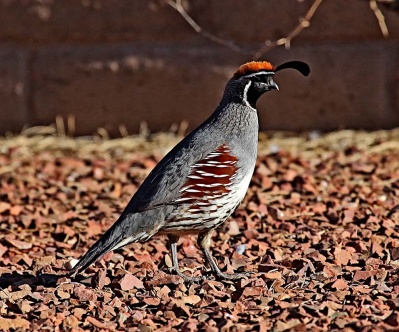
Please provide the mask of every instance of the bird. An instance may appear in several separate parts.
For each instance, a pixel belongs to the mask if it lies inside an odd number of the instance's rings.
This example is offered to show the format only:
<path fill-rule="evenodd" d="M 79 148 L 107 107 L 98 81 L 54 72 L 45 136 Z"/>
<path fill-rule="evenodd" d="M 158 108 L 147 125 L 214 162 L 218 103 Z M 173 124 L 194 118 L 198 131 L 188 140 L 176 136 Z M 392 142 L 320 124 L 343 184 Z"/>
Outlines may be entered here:
<path fill-rule="evenodd" d="M 310 67 L 303 61 L 289 61 L 276 67 L 267 61 L 251 61 L 240 66 L 227 83 L 221 100 L 215 111 L 200 125 L 179 142 L 152 170 L 133 196 L 118 219 L 72 268 L 67 275 L 74 277 L 105 254 L 134 242 L 145 242 L 157 233 L 168 237 L 172 259 L 172 271 L 189 283 L 206 279 L 203 275 L 197 277 L 189 276 L 180 271 L 177 253 L 177 245 L 180 237 L 188 235 L 198 235 L 197 243 L 216 278 L 233 280 L 245 277 L 249 273 L 223 273 L 213 258 L 210 250 L 213 231 L 227 220 L 244 198 L 251 181 L 257 157 L 258 135 L 259 128 L 256 104 L 260 96 L 268 91 L 280 89 L 273 79 L 275 74 L 281 70 L 289 68 L 295 69 L 305 76 L 309 75 Z"/>

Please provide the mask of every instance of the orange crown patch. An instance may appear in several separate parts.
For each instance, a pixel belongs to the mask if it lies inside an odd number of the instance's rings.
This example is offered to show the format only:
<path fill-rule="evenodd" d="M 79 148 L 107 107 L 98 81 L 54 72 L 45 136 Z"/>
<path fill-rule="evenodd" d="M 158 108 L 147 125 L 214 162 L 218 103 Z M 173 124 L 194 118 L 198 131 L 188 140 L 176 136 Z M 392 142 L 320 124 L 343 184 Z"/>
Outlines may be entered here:
<path fill-rule="evenodd" d="M 275 67 L 269 62 L 263 61 L 253 61 L 244 64 L 240 66 L 240 68 L 235 72 L 234 77 L 237 78 L 247 74 L 256 72 L 264 70 L 269 71 L 274 71 Z"/>

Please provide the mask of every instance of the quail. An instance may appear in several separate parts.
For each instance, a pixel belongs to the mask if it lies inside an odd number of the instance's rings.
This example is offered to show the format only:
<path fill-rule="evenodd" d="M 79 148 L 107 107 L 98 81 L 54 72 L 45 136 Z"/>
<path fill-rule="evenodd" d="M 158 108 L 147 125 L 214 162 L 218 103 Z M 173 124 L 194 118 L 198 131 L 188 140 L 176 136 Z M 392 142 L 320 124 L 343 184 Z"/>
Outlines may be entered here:
<path fill-rule="evenodd" d="M 209 118 L 177 144 L 154 168 L 136 192 L 118 219 L 109 229 L 88 251 L 77 263 L 68 274 L 73 276 L 85 269 L 103 255 L 134 242 L 146 241 L 156 234 L 168 235 L 174 272 L 187 281 L 197 281 L 203 278 L 190 277 L 182 273 L 179 268 L 177 253 L 177 244 L 180 237 L 191 234 L 198 235 L 198 245 L 203 252 L 206 260 L 215 276 L 221 279 L 237 279 L 243 277 L 245 273 L 226 274 L 221 271 L 210 253 L 211 238 L 213 231 L 228 218 L 243 199 L 249 186 L 254 169 L 257 156 L 258 132 L 258 121 L 256 102 L 263 93 L 279 88 L 273 79 L 276 72 L 288 68 L 296 69 L 306 77 L 311 70 L 306 63 L 299 61 L 291 61 L 275 67 L 271 63 L 264 61 L 253 61 L 244 64 L 237 70 L 227 84 L 220 104 Z"/>

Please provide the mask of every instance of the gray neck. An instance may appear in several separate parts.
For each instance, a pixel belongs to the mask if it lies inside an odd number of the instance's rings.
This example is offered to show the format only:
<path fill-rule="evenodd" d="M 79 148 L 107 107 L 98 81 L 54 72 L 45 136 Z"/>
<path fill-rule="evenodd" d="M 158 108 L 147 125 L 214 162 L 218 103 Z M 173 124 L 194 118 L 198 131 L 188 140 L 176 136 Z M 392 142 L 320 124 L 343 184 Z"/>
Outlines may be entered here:
<path fill-rule="evenodd" d="M 246 126 L 252 128 L 255 123 L 257 129 L 258 123 L 257 110 L 251 106 L 246 100 L 246 96 L 245 85 L 236 81 L 229 81 L 227 85 L 222 99 L 218 107 L 213 115 L 214 115 L 216 122 L 225 129 L 245 131 Z"/>
<path fill-rule="evenodd" d="M 226 104 L 231 103 L 242 104 L 243 106 L 247 106 L 255 109 L 255 107 L 251 106 L 247 99 L 248 97 L 248 90 L 250 86 L 251 82 L 249 81 L 244 81 L 230 80 L 227 84 L 220 104 Z"/>

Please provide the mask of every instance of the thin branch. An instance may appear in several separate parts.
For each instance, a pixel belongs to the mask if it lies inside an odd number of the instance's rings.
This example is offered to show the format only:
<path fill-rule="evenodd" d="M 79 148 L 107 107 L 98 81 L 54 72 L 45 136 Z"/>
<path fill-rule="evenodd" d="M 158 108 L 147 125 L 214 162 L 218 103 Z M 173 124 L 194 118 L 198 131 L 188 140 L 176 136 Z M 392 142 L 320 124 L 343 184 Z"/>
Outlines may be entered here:
<path fill-rule="evenodd" d="M 193 29 L 204 37 L 214 42 L 223 46 L 229 47 L 231 49 L 236 52 L 243 53 L 243 50 L 232 42 L 218 37 L 202 29 L 192 18 L 183 7 L 180 0 L 173 1 L 171 0 L 165 0 L 166 3 L 176 10 Z"/>
<path fill-rule="evenodd" d="M 310 26 L 310 21 L 313 16 L 323 0 L 315 0 L 313 4 L 308 11 L 305 16 L 300 22 L 286 37 L 273 41 L 267 40 L 262 47 L 252 54 L 254 59 L 258 59 L 260 57 L 265 53 L 271 49 L 277 46 L 284 45 L 286 49 L 290 48 L 291 41 L 304 29 Z M 239 53 L 247 53 L 243 49 L 232 42 L 221 38 L 206 31 L 199 26 L 187 12 L 183 7 L 181 0 L 164 0 L 166 3 L 176 10 L 193 29 L 204 37 L 220 45 L 228 47 L 232 50 Z"/>
<path fill-rule="evenodd" d="M 388 28 L 386 24 L 384 15 L 383 14 L 379 8 L 376 0 L 370 0 L 369 3 L 370 8 L 373 12 L 375 16 L 376 17 L 381 30 L 383 36 L 386 38 L 390 35 L 389 34 Z"/>
<path fill-rule="evenodd" d="M 264 42 L 265 45 L 257 51 L 254 55 L 255 60 L 262 56 L 262 55 L 270 50 L 274 47 L 284 45 L 286 49 L 290 49 L 291 42 L 296 36 L 302 32 L 302 30 L 310 26 L 310 21 L 313 16 L 323 0 L 315 0 L 315 1 L 308 11 L 305 16 L 295 28 L 286 36 L 288 37 L 281 38 L 275 41 L 268 40 Z"/>

